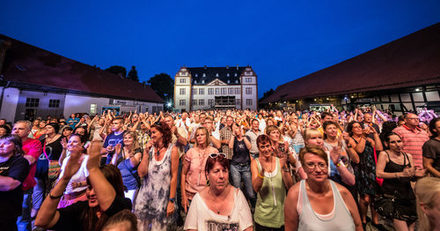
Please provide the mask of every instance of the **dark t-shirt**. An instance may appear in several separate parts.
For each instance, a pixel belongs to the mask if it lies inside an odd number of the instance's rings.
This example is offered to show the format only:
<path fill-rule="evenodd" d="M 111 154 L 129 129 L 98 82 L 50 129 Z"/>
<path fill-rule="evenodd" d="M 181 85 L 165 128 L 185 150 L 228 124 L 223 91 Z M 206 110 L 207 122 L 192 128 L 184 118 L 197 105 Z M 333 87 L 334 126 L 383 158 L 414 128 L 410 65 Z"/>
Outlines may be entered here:
<path fill-rule="evenodd" d="M 50 143 L 45 145 L 45 139 L 41 140 L 43 149 L 46 151 L 46 154 L 49 160 L 59 160 L 61 154 L 63 150 L 63 148 L 61 142 L 62 137 L 61 135 L 58 139 Z"/>
<path fill-rule="evenodd" d="M 15 219 L 21 214 L 22 208 L 23 193 L 22 189 L 21 184 L 14 189 L 10 191 L 0 191 L 0 221 L 4 221 L 10 219 Z M 0 176 L 10 177 L 23 183 L 29 172 L 29 163 L 26 159 L 21 156 L 13 156 L 7 161 L 0 164 Z"/>
<path fill-rule="evenodd" d="M 431 139 L 424 143 L 424 144 L 422 147 L 423 153 L 423 157 L 429 158 L 434 160 L 434 161 L 432 165 L 436 170 L 440 171 L 440 141 L 436 139 Z"/>
<path fill-rule="evenodd" d="M 114 147 L 118 144 L 123 142 L 123 138 L 124 132 L 119 133 L 121 134 L 115 135 L 114 131 L 113 133 L 112 131 L 106 138 L 104 142 L 103 146 L 105 149 L 108 145 L 112 145 Z M 107 155 L 106 164 L 109 164 L 111 161 L 112 157 L 109 153 L 109 155 Z"/>
<path fill-rule="evenodd" d="M 235 136 L 234 141 L 233 155 L 232 158 L 231 163 L 236 164 L 246 164 L 250 163 L 249 149 L 246 146 L 244 140 L 238 141 L 236 137 Z M 246 139 L 250 140 L 249 138 Z"/>
<path fill-rule="evenodd" d="M 84 223 L 86 222 L 83 217 L 87 209 L 89 210 L 88 201 L 81 201 L 65 208 L 59 209 L 60 216 L 58 222 L 50 230 L 73 231 L 79 231 L 84 230 L 83 227 Z M 131 202 L 128 198 L 116 197 L 112 204 L 104 213 L 109 217 L 110 217 L 122 210 L 127 209 L 131 210 L 132 206 L 131 207 Z"/>

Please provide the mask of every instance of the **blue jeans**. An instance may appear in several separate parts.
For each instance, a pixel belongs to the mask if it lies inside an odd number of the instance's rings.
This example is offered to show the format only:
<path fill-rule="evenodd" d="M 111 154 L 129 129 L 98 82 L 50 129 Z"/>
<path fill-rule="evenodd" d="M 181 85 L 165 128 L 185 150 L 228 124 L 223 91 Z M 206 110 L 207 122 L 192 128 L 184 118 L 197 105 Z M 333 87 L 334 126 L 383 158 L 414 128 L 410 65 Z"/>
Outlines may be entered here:
<path fill-rule="evenodd" d="M 24 191 L 23 197 L 22 210 L 22 215 L 18 217 L 16 224 L 19 231 L 28 231 L 32 230 L 31 223 L 32 220 L 31 215 L 32 203 L 32 198 L 33 188 Z"/>
<path fill-rule="evenodd" d="M 252 207 L 256 206 L 255 205 L 256 199 L 256 195 L 253 189 L 252 184 L 252 177 L 250 169 L 250 164 L 231 164 L 230 167 L 231 180 L 233 181 L 231 183 L 234 187 L 238 188 L 242 188 L 247 198 L 251 203 Z M 243 189 L 241 186 L 242 181 L 243 183 Z"/>

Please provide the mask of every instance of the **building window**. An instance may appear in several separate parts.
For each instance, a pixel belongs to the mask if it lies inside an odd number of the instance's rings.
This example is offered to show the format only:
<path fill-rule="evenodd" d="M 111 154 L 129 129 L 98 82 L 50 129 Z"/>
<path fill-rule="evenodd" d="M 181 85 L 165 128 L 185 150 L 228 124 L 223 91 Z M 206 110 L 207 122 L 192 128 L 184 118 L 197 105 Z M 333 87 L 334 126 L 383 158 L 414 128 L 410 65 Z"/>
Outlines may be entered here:
<path fill-rule="evenodd" d="M 252 82 L 252 78 L 245 78 L 245 82 L 247 83 L 251 83 Z"/>
<path fill-rule="evenodd" d="M 199 91 L 199 95 L 204 95 L 204 88 L 200 88 Z"/>
<path fill-rule="evenodd" d="M 59 108 L 60 102 L 60 100 L 50 99 L 49 102 L 49 108 Z"/>
<path fill-rule="evenodd" d="M 221 91 L 222 93 L 220 94 L 225 95 L 227 94 L 227 88 L 222 88 Z"/>
<path fill-rule="evenodd" d="M 203 73 L 203 77 L 206 77 L 206 75 L 207 74 Z"/>
<path fill-rule="evenodd" d="M 230 80 L 228 78 L 227 83 L 230 84 Z"/>
<path fill-rule="evenodd" d="M 246 99 L 246 105 L 248 106 L 252 106 L 252 99 Z"/>
<path fill-rule="evenodd" d="M 238 84 L 238 80 L 235 80 L 235 83 Z"/>
<path fill-rule="evenodd" d="M 185 95 L 185 88 L 180 88 L 180 95 Z"/>
<path fill-rule="evenodd" d="M 230 77 L 230 75 L 231 74 L 227 73 L 227 77 Z"/>
<path fill-rule="evenodd" d="M 251 93 L 252 95 L 252 88 L 246 88 L 245 90 L 246 94 L 250 95 Z"/>
<path fill-rule="evenodd" d="M 192 100 L 192 106 L 197 106 L 197 100 Z"/>
<path fill-rule="evenodd" d="M 235 94 L 238 94 L 236 95 L 240 94 L 240 88 L 235 88 Z"/>
<path fill-rule="evenodd" d="M 179 99 L 179 106 L 185 106 L 186 104 L 186 100 L 185 99 L 181 99 L 180 101 Z"/>
<path fill-rule="evenodd" d="M 209 106 L 213 106 L 214 103 L 214 99 L 208 99 L 208 104 Z"/>
<path fill-rule="evenodd" d="M 26 98 L 26 105 L 24 106 L 29 107 L 39 107 L 39 98 Z"/>
<path fill-rule="evenodd" d="M 236 72 L 234 76 L 237 77 L 237 73 Z"/>
<path fill-rule="evenodd" d="M 199 104 L 200 106 L 204 106 L 205 104 L 205 103 L 204 99 L 199 99 Z"/>
<path fill-rule="evenodd" d="M 91 104 L 90 107 L 90 113 L 93 114 L 97 114 L 97 104 Z"/>
<path fill-rule="evenodd" d="M 213 88 L 208 88 L 208 95 L 213 95 L 214 91 Z"/>
<path fill-rule="evenodd" d="M 198 94 L 198 90 L 197 89 L 193 89 L 192 93 L 193 91 L 193 95 L 197 95 Z"/>
<path fill-rule="evenodd" d="M 228 91 L 228 93 L 229 95 L 234 94 L 234 89 L 233 88 L 229 88 Z"/>
<path fill-rule="evenodd" d="M 198 77 L 198 74 L 195 74 L 195 77 Z"/>
<path fill-rule="evenodd" d="M 236 105 L 240 105 L 241 104 L 241 100 L 240 99 L 236 99 Z"/>
<path fill-rule="evenodd" d="M 215 88 L 215 95 L 219 95 L 220 93 L 220 89 L 219 88 Z"/>
<path fill-rule="evenodd" d="M 184 78 L 180 78 L 180 83 L 186 83 L 186 79 Z"/>

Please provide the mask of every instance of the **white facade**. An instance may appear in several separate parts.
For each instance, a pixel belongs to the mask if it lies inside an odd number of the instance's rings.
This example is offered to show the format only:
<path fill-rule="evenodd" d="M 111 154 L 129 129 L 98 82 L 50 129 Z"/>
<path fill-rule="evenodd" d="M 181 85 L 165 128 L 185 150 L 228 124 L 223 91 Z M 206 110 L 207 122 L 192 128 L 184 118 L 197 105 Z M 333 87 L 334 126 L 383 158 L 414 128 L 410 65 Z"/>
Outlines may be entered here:
<path fill-rule="evenodd" d="M 258 102 L 258 93 L 257 76 L 250 66 L 242 68 L 240 68 L 240 74 L 235 78 L 230 80 L 228 70 L 235 70 L 236 73 L 239 68 L 235 69 L 235 67 L 228 67 L 221 69 L 223 75 L 227 75 L 222 77 L 215 71 L 220 69 L 213 70 L 208 67 L 202 68 L 190 68 L 182 67 L 175 76 L 174 97 L 174 101 L 175 109 L 182 111 L 183 110 L 187 111 L 196 110 L 211 109 L 216 107 L 216 96 L 230 96 L 235 102 L 235 108 L 240 109 L 244 109 L 257 110 Z M 199 69 L 196 75 L 190 71 L 195 69 Z M 207 74 L 212 76 L 206 76 L 206 82 L 205 79 L 205 74 L 202 70 L 206 70 Z M 197 75 L 204 75 L 202 76 L 195 76 Z"/>
<path fill-rule="evenodd" d="M 45 117 L 48 115 L 58 117 L 62 115 L 67 118 L 73 113 L 101 114 L 104 109 L 114 109 L 121 112 L 127 112 L 131 111 L 155 113 L 163 110 L 163 105 L 159 103 L 119 99 L 66 93 L 57 93 L 26 90 L 21 90 L 17 88 L 0 88 L 0 92 L 4 93 L 0 113 L 0 118 L 4 118 L 8 121 L 12 122 L 23 119 L 30 119 L 38 117 Z"/>

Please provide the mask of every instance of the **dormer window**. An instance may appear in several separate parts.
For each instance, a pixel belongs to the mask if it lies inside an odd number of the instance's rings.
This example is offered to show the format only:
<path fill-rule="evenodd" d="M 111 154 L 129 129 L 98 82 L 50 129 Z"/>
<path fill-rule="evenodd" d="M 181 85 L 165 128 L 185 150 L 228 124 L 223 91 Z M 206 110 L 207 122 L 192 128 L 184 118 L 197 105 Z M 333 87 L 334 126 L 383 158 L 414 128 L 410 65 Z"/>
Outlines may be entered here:
<path fill-rule="evenodd" d="M 197 80 L 194 80 L 194 84 L 197 84 Z"/>
<path fill-rule="evenodd" d="M 227 73 L 227 77 L 231 76 L 229 75 L 231 74 Z"/>
<path fill-rule="evenodd" d="M 195 77 L 198 77 L 198 74 L 195 74 Z"/>
<path fill-rule="evenodd" d="M 234 76 L 237 77 L 237 73 L 236 72 Z"/>
<path fill-rule="evenodd" d="M 235 80 L 235 83 L 238 83 L 238 80 Z"/>
<path fill-rule="evenodd" d="M 230 82 L 229 78 L 227 81 L 228 85 Z"/>
<path fill-rule="evenodd" d="M 219 77 L 219 75 L 220 74 L 216 73 L 216 77 Z"/>
<path fill-rule="evenodd" d="M 202 84 L 205 84 L 205 82 L 206 81 L 202 80 Z"/>
<path fill-rule="evenodd" d="M 207 74 L 203 73 L 203 77 L 206 77 L 206 75 Z"/>

